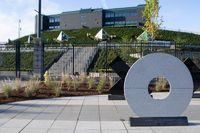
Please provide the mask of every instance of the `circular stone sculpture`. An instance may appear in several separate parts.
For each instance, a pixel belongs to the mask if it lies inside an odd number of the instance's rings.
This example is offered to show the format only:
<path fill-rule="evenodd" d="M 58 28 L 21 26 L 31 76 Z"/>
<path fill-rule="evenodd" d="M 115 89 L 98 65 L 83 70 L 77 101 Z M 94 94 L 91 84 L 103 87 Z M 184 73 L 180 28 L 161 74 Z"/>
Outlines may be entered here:
<path fill-rule="evenodd" d="M 190 102 L 193 92 L 193 82 L 192 77 L 187 67 L 177 58 L 171 55 L 160 53 L 153 53 L 155 54 L 150 54 L 140 59 L 133 64 L 129 70 L 126 76 L 124 86 L 125 96 L 127 100 L 129 105 L 135 114 L 136 113 L 140 117 L 171 117 L 180 116 L 184 111 Z M 170 91 L 168 97 L 164 99 L 153 99 L 148 92 L 148 86 L 151 80 L 156 77 L 160 77 L 161 76 L 165 77 L 168 81 L 170 85 Z"/>

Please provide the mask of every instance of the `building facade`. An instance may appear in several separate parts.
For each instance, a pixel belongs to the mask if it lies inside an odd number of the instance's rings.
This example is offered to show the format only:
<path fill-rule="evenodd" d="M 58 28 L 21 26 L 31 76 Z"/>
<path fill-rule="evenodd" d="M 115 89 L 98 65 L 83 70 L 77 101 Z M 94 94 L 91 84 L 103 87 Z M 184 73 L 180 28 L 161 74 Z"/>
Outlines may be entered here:
<path fill-rule="evenodd" d="M 64 29 L 68 30 L 75 29 L 88 28 L 103 27 L 107 26 L 112 27 L 133 26 L 138 27 L 143 26 L 145 22 L 145 20 L 143 17 L 143 13 L 142 13 L 145 7 L 145 5 L 139 5 L 135 7 L 118 8 L 108 9 L 97 8 L 99 9 L 83 9 L 76 11 L 62 12 L 64 13 L 53 15 L 42 15 L 42 26 L 41 26 L 43 31 L 50 30 L 64 30 Z M 37 16 L 36 18 L 35 29 L 37 29 Z"/>

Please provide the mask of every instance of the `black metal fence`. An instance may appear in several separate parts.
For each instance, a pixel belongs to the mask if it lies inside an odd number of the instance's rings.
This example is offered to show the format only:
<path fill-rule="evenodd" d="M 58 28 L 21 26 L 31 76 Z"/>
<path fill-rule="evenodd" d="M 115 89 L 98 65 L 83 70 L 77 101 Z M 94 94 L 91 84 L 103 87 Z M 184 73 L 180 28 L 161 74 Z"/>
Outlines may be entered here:
<path fill-rule="evenodd" d="M 173 43 L 114 43 L 102 42 L 97 44 L 54 44 L 56 45 L 50 44 L 45 44 L 44 51 L 45 51 L 44 56 L 45 54 L 44 62 L 46 70 L 51 70 L 52 76 L 56 76 L 61 75 L 61 73 L 75 74 L 95 72 L 111 73 L 113 72 L 109 64 L 118 56 L 122 58 L 130 67 L 135 61 L 144 56 L 151 53 L 160 52 L 167 53 L 175 56 L 183 61 L 187 58 L 190 58 L 196 65 L 200 67 L 200 46 L 186 45 L 179 44 Z M 18 71 L 15 75 L 15 70 L 20 70 L 21 73 L 25 73 L 26 77 L 31 77 L 33 74 L 33 51 L 34 49 L 33 44 L 22 44 L 20 49 L 16 49 L 15 45 L 8 45 L 0 48 L 0 77 L 4 75 L 5 76 L 10 74 L 7 73 L 14 73 L 13 76 L 21 74 Z M 18 51 L 20 54 L 15 53 Z M 21 66 L 17 66 L 18 63 Z"/>

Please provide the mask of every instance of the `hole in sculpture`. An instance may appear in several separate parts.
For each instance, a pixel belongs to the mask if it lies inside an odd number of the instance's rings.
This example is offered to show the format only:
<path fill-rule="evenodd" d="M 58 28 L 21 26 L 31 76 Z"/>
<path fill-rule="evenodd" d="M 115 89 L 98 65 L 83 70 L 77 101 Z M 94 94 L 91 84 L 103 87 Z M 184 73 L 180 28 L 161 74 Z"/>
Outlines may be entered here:
<path fill-rule="evenodd" d="M 150 95 L 153 99 L 163 99 L 167 98 L 170 92 L 170 85 L 168 81 L 165 77 L 159 76 L 161 77 L 156 77 L 151 80 L 148 87 L 148 91 Z"/>

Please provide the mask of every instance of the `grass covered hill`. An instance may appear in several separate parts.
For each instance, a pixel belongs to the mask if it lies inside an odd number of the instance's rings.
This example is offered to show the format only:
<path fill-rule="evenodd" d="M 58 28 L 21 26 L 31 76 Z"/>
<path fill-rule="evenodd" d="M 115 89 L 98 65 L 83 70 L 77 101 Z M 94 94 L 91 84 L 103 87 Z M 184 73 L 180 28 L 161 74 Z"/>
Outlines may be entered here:
<path fill-rule="evenodd" d="M 200 35 L 195 34 L 191 33 L 182 32 L 165 30 L 159 30 L 158 35 L 156 38 L 156 40 L 162 40 L 173 41 L 177 43 L 185 44 L 200 45 Z M 128 27 L 105 27 L 104 30 L 108 32 L 108 34 L 112 35 L 116 35 L 116 38 L 111 41 L 115 42 L 129 42 L 137 40 L 135 39 L 144 31 L 140 28 Z M 89 29 L 69 30 L 65 30 L 63 31 L 71 37 L 73 37 L 74 38 L 70 40 L 70 43 L 79 44 L 98 43 L 94 41 L 87 37 L 87 33 L 89 33 L 93 36 L 97 35 L 95 34 L 101 29 L 99 28 L 94 28 L 93 29 Z M 42 33 L 43 41 L 48 44 L 55 43 L 55 41 L 60 32 L 60 31 L 56 30 L 58 31 L 46 31 Z M 28 36 L 24 36 L 26 37 L 23 37 L 19 40 L 23 43 L 26 42 L 28 40 Z"/>
<path fill-rule="evenodd" d="M 160 30 L 156 39 L 157 40 L 162 40 L 173 41 L 177 43 L 184 44 L 200 45 L 200 35 L 195 34 L 191 33 L 180 32 L 165 30 Z M 104 30 L 108 32 L 108 34 L 112 35 L 116 35 L 116 37 L 111 41 L 118 43 L 123 42 L 123 43 L 136 41 L 136 38 L 144 31 L 140 28 L 128 27 L 105 27 Z M 95 36 L 100 29 L 101 28 L 94 28 L 92 29 L 68 30 L 63 31 L 71 37 L 74 37 L 67 43 L 72 43 L 76 45 L 77 46 L 78 45 L 97 44 L 97 42 L 87 37 L 87 33 L 89 33 L 93 36 Z M 108 65 L 116 56 L 120 56 L 122 59 L 127 61 L 127 63 L 132 63 L 138 59 L 136 59 L 132 57 L 130 57 L 128 53 L 134 53 L 138 52 L 137 49 L 131 49 L 124 47 L 125 48 L 115 49 L 109 49 L 107 55 L 107 59 Z M 11 71 L 15 69 L 15 54 L 13 53 L 0 53 L 2 60 L 0 63 L 0 71 Z M 90 67 L 90 71 L 105 71 L 106 66 L 105 61 L 106 53 L 105 49 L 101 49 L 98 54 L 96 59 L 93 62 Z M 31 71 L 33 66 L 33 54 L 34 53 L 31 52 L 27 53 L 23 53 L 21 56 L 21 70 L 27 71 Z M 42 33 L 42 36 L 44 43 L 49 44 L 54 44 L 55 46 L 57 36 L 59 35 L 60 31 L 47 31 Z M 45 66 L 48 64 L 60 54 L 59 52 L 54 52 L 50 53 L 45 53 Z M 29 36 L 25 36 L 20 39 L 21 43 L 23 43 L 27 42 Z M 112 69 L 109 66 L 108 69 Z M 61 44 L 56 43 L 59 45 Z"/>

